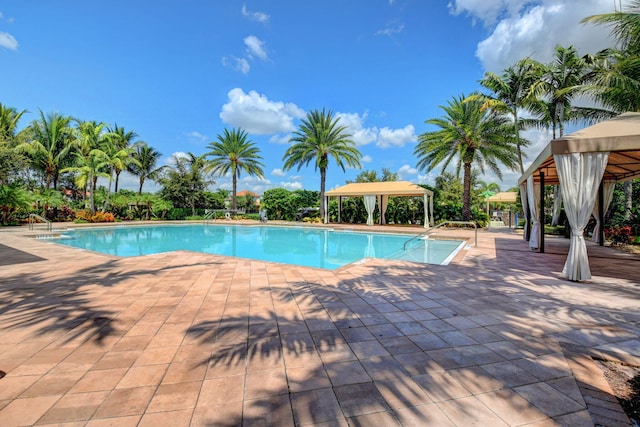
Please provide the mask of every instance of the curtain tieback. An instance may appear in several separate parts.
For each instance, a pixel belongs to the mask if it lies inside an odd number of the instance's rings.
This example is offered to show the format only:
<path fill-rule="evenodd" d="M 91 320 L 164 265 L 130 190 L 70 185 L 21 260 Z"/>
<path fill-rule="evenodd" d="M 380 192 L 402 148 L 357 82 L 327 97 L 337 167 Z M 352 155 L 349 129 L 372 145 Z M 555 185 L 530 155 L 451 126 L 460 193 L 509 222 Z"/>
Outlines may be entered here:
<path fill-rule="evenodd" d="M 579 239 L 584 239 L 584 235 L 583 230 L 573 230 L 572 228 L 571 235 L 576 237 Z"/>

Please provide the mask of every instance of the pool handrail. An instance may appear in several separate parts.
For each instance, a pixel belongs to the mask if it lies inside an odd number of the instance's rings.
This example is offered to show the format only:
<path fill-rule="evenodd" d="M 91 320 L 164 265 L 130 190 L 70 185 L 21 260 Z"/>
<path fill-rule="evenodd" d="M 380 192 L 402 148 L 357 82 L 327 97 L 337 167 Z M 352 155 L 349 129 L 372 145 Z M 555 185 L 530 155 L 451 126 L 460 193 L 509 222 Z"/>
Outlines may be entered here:
<path fill-rule="evenodd" d="M 38 220 L 42 222 L 46 225 L 47 231 L 52 231 L 52 222 L 41 216 L 33 213 L 29 215 L 28 220 L 28 224 L 29 230 L 33 230 L 36 223 L 37 225 L 38 221 Z"/>
<path fill-rule="evenodd" d="M 473 225 L 474 229 L 474 237 L 475 239 L 474 246 L 477 247 L 477 226 L 475 222 L 469 221 L 444 221 L 439 224 L 427 230 L 420 234 L 415 236 L 408 240 L 403 244 L 403 250 L 406 250 L 407 244 L 414 240 L 427 236 L 432 232 L 437 229 L 447 224 L 458 224 Z"/>

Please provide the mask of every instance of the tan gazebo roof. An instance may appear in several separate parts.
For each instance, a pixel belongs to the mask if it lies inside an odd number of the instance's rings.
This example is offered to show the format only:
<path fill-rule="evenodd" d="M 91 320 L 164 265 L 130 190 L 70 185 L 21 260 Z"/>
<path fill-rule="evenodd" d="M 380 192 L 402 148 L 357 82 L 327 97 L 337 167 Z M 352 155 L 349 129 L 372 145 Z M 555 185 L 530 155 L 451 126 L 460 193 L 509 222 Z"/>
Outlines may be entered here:
<path fill-rule="evenodd" d="M 539 172 L 543 172 L 545 184 L 558 184 L 559 182 L 553 155 L 560 154 L 594 152 L 610 152 L 603 179 L 605 181 L 624 181 L 640 177 L 640 113 L 626 113 L 612 119 L 598 123 L 589 127 L 553 140 L 546 146 L 520 178 L 518 184 L 524 182 L 530 175 L 534 175 L 534 181 L 538 182 L 540 178 Z"/>
<path fill-rule="evenodd" d="M 433 192 L 420 186 L 407 181 L 390 181 L 386 182 L 351 183 L 326 192 L 325 195 L 330 197 L 347 196 L 379 195 L 398 196 L 422 196 L 425 194 L 432 196 Z"/>
<path fill-rule="evenodd" d="M 516 192 L 499 192 L 494 195 L 487 198 L 485 201 L 490 202 L 516 203 L 518 197 L 518 193 Z"/>

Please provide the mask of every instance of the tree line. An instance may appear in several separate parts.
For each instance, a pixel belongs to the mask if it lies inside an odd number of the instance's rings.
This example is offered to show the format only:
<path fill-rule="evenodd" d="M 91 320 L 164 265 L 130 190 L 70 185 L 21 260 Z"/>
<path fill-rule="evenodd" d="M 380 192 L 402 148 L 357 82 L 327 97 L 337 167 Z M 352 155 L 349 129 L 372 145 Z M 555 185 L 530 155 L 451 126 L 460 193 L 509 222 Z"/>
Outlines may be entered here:
<path fill-rule="evenodd" d="M 562 136 L 567 125 L 589 124 L 629 111 L 640 111 L 640 0 L 634 0 L 626 11 L 586 17 L 583 24 L 610 25 L 618 47 L 580 56 L 575 46 L 556 46 L 552 62 L 544 64 L 529 58 L 523 58 L 499 74 L 487 72 L 479 83 L 484 90 L 456 96 L 440 107 L 444 115 L 425 121 L 438 129 L 420 134 L 414 152 L 417 169 L 428 172 L 442 166 L 442 172 L 435 186 L 462 177 L 462 199 L 459 213 L 446 212 L 447 219 L 479 220 L 479 209 L 475 209 L 479 187 L 478 174 L 490 170 L 500 180 L 504 169 L 524 172 L 524 150 L 530 143 L 520 135 L 523 130 L 535 128 L 548 130 L 555 137 Z M 218 207 L 221 193 L 211 194 L 207 190 L 218 176 L 230 176 L 232 181 L 231 209 L 237 210 L 237 181 L 241 174 L 264 178 L 261 152 L 244 129 L 224 129 L 202 155 L 174 156 L 170 165 L 159 166 L 160 153 L 130 130 L 116 124 L 81 120 L 56 113 L 43 114 L 19 132 L 18 123 L 25 112 L 0 104 L 0 201 L 5 222 L 11 209 L 24 204 L 24 192 L 28 189 L 46 194 L 47 190 L 64 189 L 80 196 L 83 204 L 92 214 L 99 210 L 104 213 L 113 207 L 111 186 L 118 193 L 120 174 L 125 170 L 139 179 L 138 197 L 142 197 L 144 183 L 152 179 L 162 186 L 157 198 L 176 207 L 190 208 L 194 215 L 197 207 Z M 324 108 L 308 112 L 290 139 L 290 145 L 282 158 L 284 170 L 311 166 L 321 175 L 317 202 L 321 218 L 330 206 L 325 206 L 325 185 L 330 162 L 345 171 L 347 167 L 360 168 L 362 156 L 347 129 L 333 112 Z M 625 185 L 625 219 L 632 219 L 633 183 Z M 107 190 L 97 188 L 98 178 L 108 179 Z M 147 198 L 148 210 L 160 201 Z M 451 165 L 455 166 L 454 177 L 444 171 Z M 100 207 L 95 201 L 100 195 Z"/>

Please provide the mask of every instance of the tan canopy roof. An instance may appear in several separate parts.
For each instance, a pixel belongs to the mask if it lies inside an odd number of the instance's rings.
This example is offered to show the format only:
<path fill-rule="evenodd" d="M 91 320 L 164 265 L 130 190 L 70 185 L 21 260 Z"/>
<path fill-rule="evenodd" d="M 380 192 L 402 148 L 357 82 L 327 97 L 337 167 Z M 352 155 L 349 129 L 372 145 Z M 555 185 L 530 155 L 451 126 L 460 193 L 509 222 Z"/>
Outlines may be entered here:
<path fill-rule="evenodd" d="M 348 196 L 378 195 L 399 196 L 424 196 L 424 194 L 432 196 L 434 192 L 407 181 L 390 181 L 387 182 L 351 183 L 326 192 L 325 195 L 329 197 Z"/>
<path fill-rule="evenodd" d="M 486 201 L 489 202 L 515 203 L 517 201 L 518 193 L 516 192 L 499 192 L 494 195 L 487 198 Z"/>
<path fill-rule="evenodd" d="M 602 122 L 570 134 L 553 140 L 544 148 L 531 165 L 519 179 L 519 184 L 525 181 L 530 175 L 534 175 L 534 181 L 539 181 L 539 171 L 544 173 L 545 184 L 558 184 L 559 182 L 553 155 L 558 154 L 593 152 L 610 152 L 603 180 L 608 181 L 624 181 L 640 177 L 640 113 L 625 113 L 610 120 Z"/>

